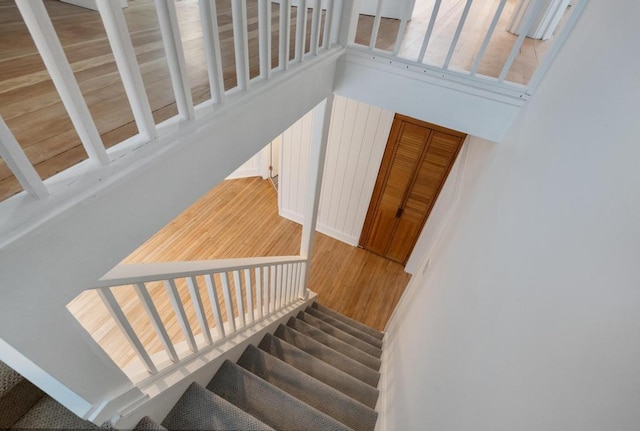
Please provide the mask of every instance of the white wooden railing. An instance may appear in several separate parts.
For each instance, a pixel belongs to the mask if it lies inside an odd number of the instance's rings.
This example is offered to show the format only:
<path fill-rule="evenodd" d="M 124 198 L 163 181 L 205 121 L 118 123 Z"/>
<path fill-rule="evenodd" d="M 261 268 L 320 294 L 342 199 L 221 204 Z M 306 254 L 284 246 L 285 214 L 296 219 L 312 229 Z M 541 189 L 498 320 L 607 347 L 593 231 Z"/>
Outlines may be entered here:
<path fill-rule="evenodd" d="M 538 84 L 578 19 L 588 0 L 574 0 L 566 13 L 563 22 L 542 59 L 537 59 L 538 65 L 528 82 L 512 82 L 507 77 L 527 37 L 532 31 L 534 25 L 551 21 L 555 25 L 559 24 L 556 18 L 562 16 L 569 2 L 565 0 L 557 0 L 553 3 L 546 0 L 519 0 L 512 15 L 508 17 L 504 16 L 505 6 L 510 0 L 496 0 L 493 14 L 484 34 L 472 34 L 473 41 L 482 41 L 467 64 L 456 67 L 452 67 L 452 60 L 457 51 L 459 41 L 469 17 L 469 13 L 474 3 L 484 6 L 487 0 L 467 0 L 456 16 L 446 18 L 457 22 L 443 61 L 437 62 L 430 60 L 426 54 L 433 41 L 434 29 L 441 12 L 442 0 L 433 0 L 433 4 L 419 51 L 410 49 L 405 52 L 402 48 L 406 40 L 408 25 L 411 25 L 408 14 L 402 12 L 392 49 L 381 49 L 376 47 L 382 22 L 381 12 L 385 3 L 394 0 L 377 0 L 377 8 L 368 44 L 357 43 L 352 29 L 349 47 L 361 53 L 365 53 L 383 63 L 396 65 L 401 68 L 445 78 L 462 79 L 469 83 L 489 88 L 497 92 L 531 94 Z M 515 19 L 519 19 L 518 32 L 510 37 L 513 41 L 507 55 L 502 55 L 495 76 L 490 76 L 479 73 L 479 68 L 497 30 L 504 31 L 513 30 Z M 510 21 L 508 28 L 498 28 L 498 22 Z M 357 22 L 357 16 L 352 20 Z"/>
<path fill-rule="evenodd" d="M 141 378 L 135 366 L 122 367 L 129 376 L 139 382 L 210 350 L 239 332 L 261 322 L 307 295 L 304 283 L 306 268 L 306 260 L 297 256 L 286 256 L 202 261 L 119 265 L 104 276 L 94 287 L 112 319 L 130 345 L 146 372 Z M 132 320 L 141 318 L 136 313 L 124 312 L 136 306 L 143 311 L 150 324 L 147 330 L 152 330 L 161 342 L 163 351 L 154 353 L 142 339 L 150 339 L 150 334 L 135 330 Z M 185 342 L 178 343 L 171 336 L 166 322 L 173 316 L 176 320 Z M 171 316 L 166 315 L 168 307 L 158 307 L 162 300 L 158 284 L 163 285 L 170 304 Z M 196 324 L 188 319 L 186 312 L 187 306 L 194 307 Z M 180 295 L 179 290 L 186 289 L 190 295 Z M 115 289 L 120 300 L 116 299 Z M 102 346 L 109 352 L 108 346 Z"/>
<path fill-rule="evenodd" d="M 301 5 L 293 6 L 291 0 L 258 0 L 258 33 L 259 75 L 250 79 L 248 37 L 247 0 L 231 0 L 232 10 L 236 87 L 226 90 L 224 86 L 217 12 L 215 0 L 198 0 L 211 99 L 194 106 L 178 19 L 174 0 L 154 0 L 178 113 L 178 115 L 159 124 L 155 123 L 125 16 L 118 0 L 95 0 L 138 131 L 137 135 L 128 139 L 135 147 L 156 141 L 159 135 L 166 134 L 176 122 L 193 122 L 201 120 L 225 103 L 229 95 L 248 91 L 253 87 L 291 69 L 295 65 L 330 52 L 340 40 L 344 0 L 303 0 Z M 43 0 L 16 0 L 16 4 L 68 114 L 89 157 L 99 167 L 113 163 L 111 154 L 118 151 L 118 144 L 107 151 L 66 56 Z M 5 122 L 0 117 L 0 155 L 25 191 L 40 200 L 51 193 L 49 185 L 43 182 L 22 149 L 31 143 L 26 142 L 21 146 Z M 272 4 L 280 4 L 278 66 L 272 68 Z M 292 9 L 298 9 L 294 43 L 295 58 L 290 59 L 291 21 Z M 309 32 L 306 27 L 309 12 L 312 24 Z"/>

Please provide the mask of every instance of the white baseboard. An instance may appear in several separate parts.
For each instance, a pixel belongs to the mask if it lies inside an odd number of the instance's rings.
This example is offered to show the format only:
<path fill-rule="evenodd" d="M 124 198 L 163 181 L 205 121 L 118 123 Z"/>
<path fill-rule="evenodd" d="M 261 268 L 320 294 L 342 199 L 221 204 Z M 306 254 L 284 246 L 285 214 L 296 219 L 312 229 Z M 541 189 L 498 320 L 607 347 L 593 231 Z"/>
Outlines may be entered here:
<path fill-rule="evenodd" d="M 358 238 L 352 236 L 343 232 L 338 231 L 319 222 L 318 223 L 316 229 L 317 231 L 337 240 L 345 243 L 352 246 L 357 246 Z M 296 213 L 287 209 L 279 208 L 279 216 L 286 218 L 299 224 L 303 224 L 303 218 L 302 214 Z"/>

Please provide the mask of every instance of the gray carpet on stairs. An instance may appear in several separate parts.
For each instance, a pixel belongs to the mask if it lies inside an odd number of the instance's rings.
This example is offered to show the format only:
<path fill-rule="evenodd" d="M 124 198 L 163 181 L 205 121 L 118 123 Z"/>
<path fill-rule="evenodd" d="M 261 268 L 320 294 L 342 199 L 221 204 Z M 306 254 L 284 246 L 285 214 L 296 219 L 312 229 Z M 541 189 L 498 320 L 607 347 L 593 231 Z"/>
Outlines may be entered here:
<path fill-rule="evenodd" d="M 299 332 L 311 337 L 315 340 L 377 371 L 380 369 L 381 363 L 380 359 L 375 357 L 332 336 L 312 326 L 297 318 L 291 317 L 287 323 L 287 326 L 291 327 Z"/>
<path fill-rule="evenodd" d="M 168 431 L 166 428 L 149 418 L 150 417 L 144 416 L 138 423 L 134 429 L 134 431 Z"/>
<path fill-rule="evenodd" d="M 313 316 L 314 315 L 304 312 L 300 312 L 297 317 L 299 319 L 346 343 L 363 351 L 368 354 L 377 358 L 381 358 L 382 351 L 378 348 L 326 322 Z"/>
<path fill-rule="evenodd" d="M 170 430 L 271 430 L 273 429 L 221 397 L 195 383 L 192 383 L 164 420 L 161 425 Z"/>
<path fill-rule="evenodd" d="M 229 361 L 225 361 L 209 384 L 207 388 L 261 421 L 278 430 L 349 430 L 345 425 L 290 395 L 253 374 Z"/>
<path fill-rule="evenodd" d="M 92 430 L 99 428 L 92 423 L 81 419 L 65 407 L 53 399 L 48 396 L 44 396 L 18 421 L 13 425 L 12 429 L 32 429 L 51 430 L 55 429 L 78 430 Z"/>
<path fill-rule="evenodd" d="M 274 335 L 321 360 L 376 388 L 380 377 L 378 372 L 330 348 L 308 336 L 301 333 L 292 328 L 280 324 Z"/>
<path fill-rule="evenodd" d="M 377 412 L 339 391 L 304 373 L 275 357 L 250 344 L 236 363 L 240 366 L 309 405 L 339 421 L 356 431 L 373 431 L 377 418 Z"/>
<path fill-rule="evenodd" d="M 0 360 L 0 429 L 8 429 L 15 423 L 37 403 L 37 402 L 46 395 L 42 391 Z"/>
<path fill-rule="evenodd" d="M 378 390 L 369 385 L 315 357 L 284 341 L 270 334 L 266 334 L 258 347 L 268 353 L 293 366 L 299 370 L 319 380 L 350 397 L 371 408 L 375 408 L 377 400 L 379 394 Z"/>
<path fill-rule="evenodd" d="M 384 336 L 384 333 L 378 331 L 355 320 L 341 314 L 335 311 L 316 302 L 312 303 L 312 307 L 330 316 L 347 324 L 380 340 L 382 340 Z"/>
<path fill-rule="evenodd" d="M 383 341 L 360 330 L 319 310 L 316 308 L 310 306 L 304 311 L 307 313 L 357 338 L 372 345 L 378 349 L 382 349 Z"/>

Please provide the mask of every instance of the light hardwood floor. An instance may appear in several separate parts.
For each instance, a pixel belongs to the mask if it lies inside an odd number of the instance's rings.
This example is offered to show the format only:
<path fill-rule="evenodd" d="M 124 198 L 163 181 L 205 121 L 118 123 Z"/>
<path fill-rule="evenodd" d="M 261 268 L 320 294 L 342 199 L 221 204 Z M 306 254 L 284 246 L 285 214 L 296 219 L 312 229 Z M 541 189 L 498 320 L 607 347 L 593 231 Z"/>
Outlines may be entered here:
<path fill-rule="evenodd" d="M 225 181 L 212 190 L 127 257 L 122 263 L 136 263 L 262 256 L 297 255 L 299 250 L 301 226 L 278 216 L 276 192 L 268 181 L 260 178 L 250 178 Z M 315 246 L 310 275 L 309 288 L 317 293 L 319 302 L 379 330 L 383 329 L 401 296 L 410 278 L 400 265 L 361 249 L 353 247 L 318 233 L 315 239 Z M 94 291 L 87 291 L 68 306 L 70 310 L 120 366 L 126 366 L 135 356 L 111 320 Z M 133 326 L 151 352 L 159 352 L 162 347 L 131 288 L 126 286 L 116 289 L 115 295 L 127 314 L 132 320 Z M 161 283 L 149 283 L 149 289 L 174 342 L 180 342 L 184 339 Z M 194 309 L 187 302 L 186 311 L 193 328 L 198 328 Z M 180 296 L 188 298 L 186 285 L 179 283 Z M 206 295 L 203 281 L 198 279 L 204 299 Z M 210 311 L 206 317 L 212 322 Z"/>
<path fill-rule="evenodd" d="M 13 0 L 0 0 L 0 113 L 18 140 L 41 177 L 45 179 L 87 158 L 86 154 L 23 22 Z M 52 0 L 44 1 L 106 148 L 138 133 L 99 15 L 95 12 Z M 156 15 L 152 0 L 129 0 L 129 7 L 124 10 L 156 124 L 178 114 Z M 196 104 L 209 99 L 210 95 L 197 0 L 175 1 L 179 19 L 192 95 Z M 475 1 L 452 62 L 452 67 L 467 68 L 482 39 L 477 36 L 486 31 L 498 0 Z M 464 0 L 445 0 L 442 6 L 426 58 L 428 62 L 439 64 L 444 59 L 459 16 L 464 6 Z M 479 70 L 483 74 L 497 76 L 516 37 L 503 29 L 516 0 L 509 0 L 501 22 Z M 217 0 L 225 89 L 236 86 L 230 0 Z M 434 0 L 418 0 L 413 20 L 408 24 L 400 55 L 412 59 L 417 57 L 430 15 Z M 547 43 L 527 39 L 506 79 L 523 83 L 528 80 L 545 50 Z M 250 74 L 253 78 L 259 74 L 257 34 L 257 0 L 247 0 L 250 65 Z M 0 201 L 22 190 L 21 186 L 0 158 Z M 388 49 L 393 46 L 398 29 L 397 20 L 383 19 L 376 47 Z M 272 10 L 272 67 L 278 66 L 278 38 L 279 6 L 274 4 Z M 373 18 L 361 15 L 356 42 L 368 45 Z M 296 20 L 296 8 L 292 8 L 291 59 L 293 55 Z"/>

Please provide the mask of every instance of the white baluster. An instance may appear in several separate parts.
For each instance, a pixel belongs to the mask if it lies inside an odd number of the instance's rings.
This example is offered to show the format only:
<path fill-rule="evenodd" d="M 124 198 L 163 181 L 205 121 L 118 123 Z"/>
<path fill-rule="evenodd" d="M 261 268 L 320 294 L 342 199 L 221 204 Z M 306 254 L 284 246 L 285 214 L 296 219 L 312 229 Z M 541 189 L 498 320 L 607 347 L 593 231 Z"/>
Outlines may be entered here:
<path fill-rule="evenodd" d="M 377 40 L 379 29 L 381 22 L 381 13 L 384 0 L 378 0 L 377 2 L 376 13 L 372 30 L 369 47 L 372 51 L 375 47 L 375 44 Z"/>
<path fill-rule="evenodd" d="M 327 0 L 327 7 L 325 15 L 325 20 L 323 33 L 322 44 L 322 49 L 329 49 L 332 45 L 333 42 L 332 37 L 332 30 L 334 21 L 334 17 L 335 9 L 334 11 L 335 4 L 335 0 Z"/>
<path fill-rule="evenodd" d="M 262 320 L 263 314 L 263 303 L 262 280 L 262 267 L 256 267 L 255 270 L 256 293 L 257 311 L 257 318 Z"/>
<path fill-rule="evenodd" d="M 306 41 L 307 7 L 307 0 L 297 0 L 299 1 L 297 9 L 296 22 L 295 52 L 295 62 L 302 62 L 304 58 L 305 49 Z"/>
<path fill-rule="evenodd" d="M 251 277 L 251 269 L 244 269 L 245 290 L 247 303 L 247 309 L 248 307 L 247 314 L 250 319 L 250 324 L 255 320 L 253 304 L 253 295 Z"/>
<path fill-rule="evenodd" d="M 209 82 L 212 101 L 215 103 L 223 103 L 225 96 L 220 44 L 215 0 L 199 0 L 200 12 L 200 17 L 203 31 L 203 35 Z"/>
<path fill-rule="evenodd" d="M 310 46 L 310 51 L 311 55 L 317 55 L 317 51 L 319 46 L 320 32 L 320 24 L 322 15 L 321 2 L 320 0 L 314 0 L 313 4 L 312 15 L 311 37 Z"/>
<path fill-rule="evenodd" d="M 249 68 L 248 45 L 247 23 L 246 0 L 231 0 L 235 57 L 237 81 L 237 86 L 242 90 L 247 90 L 249 87 L 250 73 Z"/>
<path fill-rule="evenodd" d="M 272 21 L 271 4 L 272 6 L 271 0 L 258 0 L 258 15 L 259 37 L 260 76 L 266 80 L 270 78 L 272 66 L 271 59 L 271 37 L 272 39 L 271 30 Z"/>
<path fill-rule="evenodd" d="M 148 140 L 152 140 L 157 136 L 156 127 L 140 70 L 124 15 L 120 5 L 110 0 L 97 0 L 97 4 L 119 73 L 139 131 Z"/>
<path fill-rule="evenodd" d="M 229 279 L 228 274 L 229 273 L 225 272 L 220 274 L 222 284 L 224 301 L 225 301 L 225 307 L 227 315 L 227 322 L 231 325 L 232 333 L 236 331 L 235 317 L 234 316 L 232 306 L 230 290 L 229 285 Z"/>
<path fill-rule="evenodd" d="M 466 21 L 470 8 L 472 4 L 473 0 L 467 0 L 466 4 L 460 19 L 453 38 L 446 58 L 442 69 L 448 69 L 451 60 L 454 53 L 462 30 Z"/>
<path fill-rule="evenodd" d="M 423 62 L 426 52 L 433 30 L 442 0 L 436 0 L 434 5 L 428 26 L 423 41 L 420 52 L 418 57 L 417 62 Z"/>
<path fill-rule="evenodd" d="M 205 274 L 205 280 L 209 297 L 216 326 L 219 338 L 225 338 L 225 332 L 224 327 L 221 316 L 221 311 L 217 294 L 216 286 L 212 274 Z"/>
<path fill-rule="evenodd" d="M 102 288 L 97 290 L 97 292 L 102 301 L 117 325 L 139 358 L 143 363 L 150 374 L 156 374 L 158 371 L 145 348 L 136 334 L 110 289 L 111 288 Z"/>
<path fill-rule="evenodd" d="M 502 13 L 506 4 L 507 0 L 501 0 L 495 13 L 489 28 L 486 34 L 480 49 L 473 63 L 471 70 L 471 75 L 475 75 L 482 59 L 490 42 L 492 36 Z"/>
<path fill-rule="evenodd" d="M 277 301 L 277 266 L 271 266 L 270 270 L 271 282 L 270 286 L 269 311 L 270 313 L 275 311 L 277 304 L 276 299 Z"/>
<path fill-rule="evenodd" d="M 291 0 L 280 0 L 279 33 L 279 70 L 287 70 L 289 63 L 290 40 L 291 26 Z"/>
<path fill-rule="evenodd" d="M 237 270 L 233 272 L 236 301 L 238 312 L 240 319 L 241 327 L 246 326 L 246 321 L 244 308 L 244 304 L 242 296 L 242 288 L 240 276 L 240 272 Z"/>
<path fill-rule="evenodd" d="M 196 278 L 194 277 L 188 277 L 186 280 L 188 288 L 196 315 L 198 321 L 201 328 L 202 332 L 206 339 L 208 344 L 212 344 L 212 339 L 210 331 L 199 290 Z"/>
<path fill-rule="evenodd" d="M 90 159 L 104 166 L 110 162 L 98 131 L 74 75 L 42 0 L 17 0 L 16 4 L 40 54 L 81 141 Z"/>
<path fill-rule="evenodd" d="M 144 283 L 137 283 L 133 285 L 135 291 L 153 326 L 155 331 L 158 336 L 171 360 L 178 363 L 179 359 L 172 342 L 153 302 Z"/>
<path fill-rule="evenodd" d="M 190 326 L 186 314 L 174 280 L 170 279 L 164 281 L 165 287 L 179 324 L 191 351 L 196 352 L 198 349 Z"/>
<path fill-rule="evenodd" d="M 191 120 L 195 118 L 193 103 L 190 86 L 187 73 L 183 47 L 181 39 L 175 6 L 173 0 L 155 0 L 163 42 L 171 77 L 175 97 L 179 115 L 188 120 Z"/>

